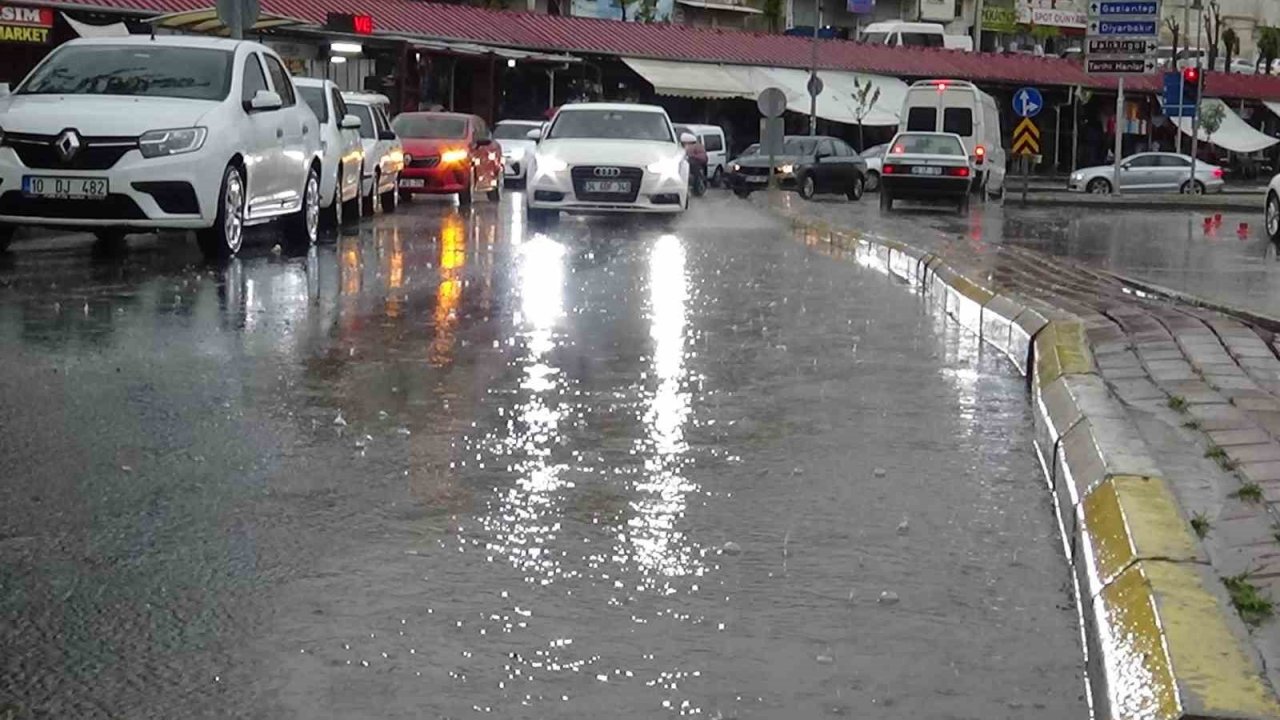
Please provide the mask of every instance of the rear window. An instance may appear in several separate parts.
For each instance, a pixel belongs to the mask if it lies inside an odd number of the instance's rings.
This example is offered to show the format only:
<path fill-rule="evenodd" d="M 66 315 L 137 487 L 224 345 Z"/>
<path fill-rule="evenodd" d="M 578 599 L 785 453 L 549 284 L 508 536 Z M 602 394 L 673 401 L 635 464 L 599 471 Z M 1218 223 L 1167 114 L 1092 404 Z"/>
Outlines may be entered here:
<path fill-rule="evenodd" d="M 917 132 L 933 132 L 937 130 L 936 123 L 936 109 L 932 107 L 913 107 L 908 109 L 907 126 L 907 130 Z"/>
<path fill-rule="evenodd" d="M 944 109 L 942 132 L 953 133 L 966 137 L 973 135 L 973 117 L 972 110 L 968 108 L 957 108 L 949 107 Z"/>
<path fill-rule="evenodd" d="M 716 152 L 724 150 L 723 138 L 717 134 L 708 134 L 701 136 L 705 147 L 708 152 Z"/>
<path fill-rule="evenodd" d="M 399 136 L 407 138 L 430 138 L 457 139 L 466 137 L 467 131 L 467 120 L 463 117 L 443 116 L 416 114 L 403 114 L 396 117 L 392 122 L 392 127 Z"/>
<path fill-rule="evenodd" d="M 922 154 L 963 156 L 966 154 L 963 145 L 958 138 L 946 135 L 928 134 L 902 134 L 896 138 L 890 150 L 890 154 Z"/>

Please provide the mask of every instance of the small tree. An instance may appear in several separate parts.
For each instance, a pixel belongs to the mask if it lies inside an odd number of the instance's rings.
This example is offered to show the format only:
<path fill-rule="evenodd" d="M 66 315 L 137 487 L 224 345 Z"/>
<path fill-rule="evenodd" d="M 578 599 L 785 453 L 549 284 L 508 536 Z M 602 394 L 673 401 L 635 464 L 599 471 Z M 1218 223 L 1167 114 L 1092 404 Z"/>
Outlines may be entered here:
<path fill-rule="evenodd" d="M 1217 0 L 1210 0 L 1207 12 L 1204 13 L 1205 30 L 1208 43 L 1207 54 L 1207 67 L 1211 70 L 1215 69 L 1215 64 L 1218 54 L 1223 30 L 1220 6 Z"/>
<path fill-rule="evenodd" d="M 1232 70 L 1232 63 L 1234 59 L 1240 51 L 1240 41 L 1238 36 L 1233 27 L 1228 27 L 1223 31 L 1222 40 L 1224 59 L 1224 72 L 1229 74 Z"/>
<path fill-rule="evenodd" d="M 863 135 L 863 120 L 873 108 L 880 97 L 881 91 L 868 77 L 865 81 L 855 76 L 853 98 L 856 105 L 855 109 L 858 131 L 858 140 L 859 152 L 866 150 Z"/>
<path fill-rule="evenodd" d="M 1199 123 L 1200 129 L 1204 131 L 1211 146 L 1216 148 L 1213 142 L 1213 134 L 1217 132 L 1220 128 L 1225 116 L 1225 105 L 1220 101 L 1212 101 L 1214 102 L 1202 103 Z"/>
<path fill-rule="evenodd" d="M 1175 68 L 1179 57 L 1179 43 L 1181 26 L 1178 20 L 1173 15 L 1165 18 L 1164 22 L 1165 26 L 1172 35 L 1172 49 L 1173 53 L 1172 57 Z"/>
<path fill-rule="evenodd" d="M 1259 65 L 1265 68 L 1265 74 L 1270 75 L 1274 61 L 1280 54 L 1280 34 L 1276 27 L 1259 27 L 1259 35 L 1257 43 Z"/>

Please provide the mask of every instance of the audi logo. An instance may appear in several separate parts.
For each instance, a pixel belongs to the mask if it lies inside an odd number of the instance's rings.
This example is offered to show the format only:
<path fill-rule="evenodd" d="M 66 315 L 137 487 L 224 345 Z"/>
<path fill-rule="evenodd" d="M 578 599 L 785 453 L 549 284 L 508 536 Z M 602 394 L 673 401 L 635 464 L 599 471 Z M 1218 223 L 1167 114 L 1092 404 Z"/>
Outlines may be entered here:
<path fill-rule="evenodd" d="M 598 177 L 619 177 L 621 174 L 621 169 L 616 167 L 598 167 L 594 169 L 593 174 Z"/>

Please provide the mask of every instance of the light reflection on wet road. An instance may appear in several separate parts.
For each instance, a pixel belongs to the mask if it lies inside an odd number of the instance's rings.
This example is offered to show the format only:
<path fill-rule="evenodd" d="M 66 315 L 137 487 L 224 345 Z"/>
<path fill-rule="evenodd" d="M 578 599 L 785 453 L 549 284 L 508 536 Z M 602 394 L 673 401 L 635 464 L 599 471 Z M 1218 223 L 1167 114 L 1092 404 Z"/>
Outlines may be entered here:
<path fill-rule="evenodd" d="M 125 256 L 96 256 L 86 246 L 18 247 L 0 270 L 0 450 L 9 471 L 0 483 L 0 699 L 24 717 L 678 717 L 1084 718 L 1078 634 L 1047 495 L 1031 453 L 1026 396 L 1012 370 L 883 275 L 802 245 L 747 204 L 713 193 L 676 226 L 567 221 L 547 235 L 530 233 L 518 212 L 482 205 L 464 214 L 442 203 L 415 202 L 303 257 L 279 257 L 260 246 L 222 270 L 201 267 L 193 247 L 139 238 Z"/>

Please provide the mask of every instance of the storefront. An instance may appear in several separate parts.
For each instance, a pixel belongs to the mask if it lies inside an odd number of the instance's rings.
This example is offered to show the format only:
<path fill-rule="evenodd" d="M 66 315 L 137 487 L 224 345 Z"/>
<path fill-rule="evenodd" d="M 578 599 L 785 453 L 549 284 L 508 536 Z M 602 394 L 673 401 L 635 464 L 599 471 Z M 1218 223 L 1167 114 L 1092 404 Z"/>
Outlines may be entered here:
<path fill-rule="evenodd" d="M 65 23 L 59 23 L 56 12 L 52 9 L 0 4 L 0 83 L 8 83 L 12 88 L 56 45 L 76 35 Z"/>

